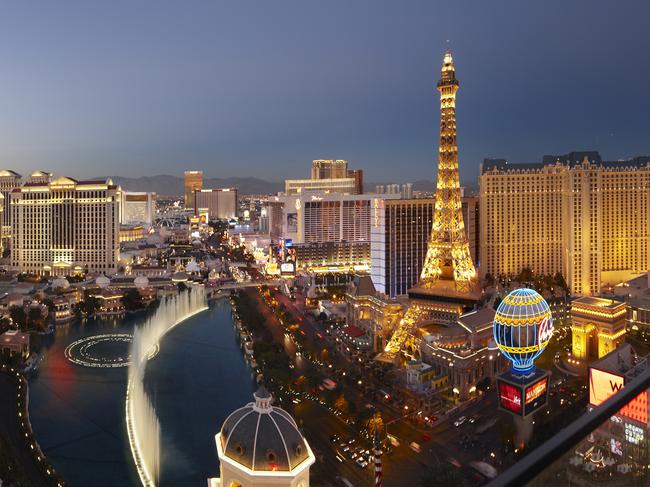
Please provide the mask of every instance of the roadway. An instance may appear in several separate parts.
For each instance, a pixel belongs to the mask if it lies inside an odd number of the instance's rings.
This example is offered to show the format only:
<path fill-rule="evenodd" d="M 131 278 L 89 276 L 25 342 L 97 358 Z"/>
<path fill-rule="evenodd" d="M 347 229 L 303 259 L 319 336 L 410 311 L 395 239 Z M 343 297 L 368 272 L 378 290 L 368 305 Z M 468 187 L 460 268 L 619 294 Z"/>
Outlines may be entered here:
<path fill-rule="evenodd" d="M 440 419 L 429 428 L 409 418 L 399 419 L 404 414 L 403 403 L 388 404 L 375 394 L 368 394 L 369 390 L 384 390 L 397 397 L 388 378 L 369 356 L 338 353 L 337 344 L 324 327 L 305 307 L 302 295 L 297 292 L 295 301 L 271 287 L 271 296 L 285 308 L 289 317 L 286 324 L 299 323 L 296 337 L 305 351 L 318 352 L 324 349 L 328 351 L 322 365 L 295 355 L 299 347 L 294 338 L 287 338 L 284 326 L 258 293 L 252 293 L 276 342 L 283 344 L 285 350 L 296 365 L 295 374 L 308 372 L 312 367 L 319 368 L 327 376 L 336 380 L 349 400 L 362 408 L 368 404 L 381 412 L 385 422 L 394 421 L 388 428 L 388 432 L 399 440 L 399 445 L 383 456 L 383 486 L 417 485 L 426 466 L 442 462 L 458 467 L 471 484 L 480 484 L 487 480 L 469 466 L 472 462 L 485 461 L 500 471 L 516 460 L 513 443 L 506 446 L 505 441 L 509 432 L 513 431 L 512 419 L 509 414 L 498 410 L 496 392 L 492 389 L 483 397 L 447 416 L 440 414 Z M 319 478 L 329 480 L 331 486 L 342 485 L 334 479 L 344 477 L 357 486 L 372 485 L 373 477 L 372 463 L 364 470 L 346 456 L 339 446 L 329 440 L 335 434 L 344 439 L 355 438 L 356 444 L 371 449 L 368 441 L 360 436 L 358 431 L 318 402 L 303 399 L 299 404 L 282 404 L 290 409 L 304 430 L 318 460 L 313 472 Z M 557 428 L 571 405 L 585 400 L 585 378 L 571 377 L 553 363 L 553 353 L 549 351 L 547 359 L 553 369 L 550 404 L 536 415 L 538 433 L 548 427 Z M 461 425 L 455 427 L 454 422 L 463 415 L 468 419 Z M 419 453 L 409 447 L 412 441 L 421 445 Z M 327 485 L 327 480 L 318 484 Z"/>

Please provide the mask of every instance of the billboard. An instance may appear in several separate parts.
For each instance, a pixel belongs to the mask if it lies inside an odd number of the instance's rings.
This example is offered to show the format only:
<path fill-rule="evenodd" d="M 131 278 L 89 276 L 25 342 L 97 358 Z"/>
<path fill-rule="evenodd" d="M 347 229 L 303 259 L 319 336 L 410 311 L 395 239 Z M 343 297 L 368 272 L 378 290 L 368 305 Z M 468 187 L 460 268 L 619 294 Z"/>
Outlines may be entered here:
<path fill-rule="evenodd" d="M 589 393 L 589 403 L 594 406 L 598 406 L 624 387 L 624 377 L 620 375 L 607 372 L 594 368 L 590 368 Z M 620 414 L 628 418 L 646 425 L 648 424 L 648 398 L 647 391 L 644 391 L 620 410 Z"/>
<path fill-rule="evenodd" d="M 599 370 L 600 369 L 590 368 L 589 395 L 589 403 L 594 406 L 598 406 L 614 394 L 623 388 L 624 383 L 624 379 L 622 376 Z"/>
<path fill-rule="evenodd" d="M 280 271 L 282 275 L 294 275 L 295 273 L 295 263 L 293 262 L 289 261 L 287 262 L 283 262 L 280 267 Z"/>
<path fill-rule="evenodd" d="M 543 378 L 525 389 L 525 403 L 524 407 L 525 415 L 528 415 L 546 404 L 548 385 L 548 377 L 543 377 Z"/>
<path fill-rule="evenodd" d="M 521 389 L 506 382 L 499 382 L 499 391 L 500 405 L 502 408 L 517 414 L 522 414 L 522 396 Z"/>
<path fill-rule="evenodd" d="M 618 456 L 623 456 L 623 453 L 621 441 L 618 440 L 614 438 L 610 438 L 610 452 Z"/>
<path fill-rule="evenodd" d="M 298 217 L 297 213 L 288 213 L 287 216 L 287 233 L 296 233 L 298 230 Z"/>

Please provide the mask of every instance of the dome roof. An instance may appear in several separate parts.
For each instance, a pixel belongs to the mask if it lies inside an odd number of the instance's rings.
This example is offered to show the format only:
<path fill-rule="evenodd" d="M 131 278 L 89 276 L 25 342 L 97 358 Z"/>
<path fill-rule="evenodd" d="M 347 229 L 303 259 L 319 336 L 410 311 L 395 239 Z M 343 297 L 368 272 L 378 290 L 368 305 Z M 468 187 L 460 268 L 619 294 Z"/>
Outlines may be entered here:
<path fill-rule="evenodd" d="M 177 272 L 172 275 L 172 281 L 175 282 L 184 282 L 188 280 L 188 275 L 183 272 Z"/>
<path fill-rule="evenodd" d="M 95 279 L 95 283 L 101 288 L 105 288 L 109 286 L 110 284 L 110 279 L 104 275 L 101 275 Z"/>
<path fill-rule="evenodd" d="M 310 457 L 306 442 L 292 417 L 282 409 L 271 405 L 272 395 L 262 386 L 254 395 L 255 401 L 233 412 L 225 421 L 222 427 L 220 436 L 222 450 L 227 457 L 254 471 L 291 471 Z"/>
<path fill-rule="evenodd" d="M 55 288 L 68 289 L 70 285 L 69 281 L 66 279 L 61 277 L 56 279 L 55 279 L 52 284 L 52 288 Z"/>
<path fill-rule="evenodd" d="M 149 285 L 149 281 L 147 277 L 145 276 L 137 276 L 134 280 L 134 285 L 139 289 L 145 288 Z"/>

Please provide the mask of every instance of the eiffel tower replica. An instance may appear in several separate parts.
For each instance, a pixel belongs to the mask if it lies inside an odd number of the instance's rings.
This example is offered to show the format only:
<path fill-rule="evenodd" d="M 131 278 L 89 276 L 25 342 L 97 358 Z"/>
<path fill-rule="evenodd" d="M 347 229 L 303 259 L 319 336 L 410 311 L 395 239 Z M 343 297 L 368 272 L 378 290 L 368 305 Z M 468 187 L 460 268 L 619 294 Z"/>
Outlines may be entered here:
<path fill-rule="evenodd" d="M 456 137 L 456 93 L 459 87 L 451 54 L 448 50 L 444 56 L 440 79 L 436 85 L 440 95 L 440 108 L 441 112 L 438 169 L 434 215 L 430 240 L 419 282 L 408 291 L 410 306 L 398 325 L 384 352 L 377 357 L 380 361 L 396 363 L 405 343 L 423 321 L 446 323 L 454 320 L 465 311 L 474 307 L 481 297 L 476 271 L 471 258 L 468 241 L 464 228 L 458 167 L 458 149 Z"/>

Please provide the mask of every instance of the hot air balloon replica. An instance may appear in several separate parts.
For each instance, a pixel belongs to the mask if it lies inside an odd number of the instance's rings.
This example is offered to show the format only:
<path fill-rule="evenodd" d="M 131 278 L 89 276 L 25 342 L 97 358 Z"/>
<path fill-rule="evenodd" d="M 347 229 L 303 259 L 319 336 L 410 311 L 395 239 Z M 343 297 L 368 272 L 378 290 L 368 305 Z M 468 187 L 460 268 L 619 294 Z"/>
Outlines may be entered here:
<path fill-rule="evenodd" d="M 522 288 L 510 292 L 498 306 L 493 323 L 493 337 L 497 347 L 502 354 L 511 361 L 512 366 L 509 371 L 499 376 L 498 381 L 499 404 L 500 408 L 518 416 L 525 417 L 546 404 L 548 388 L 549 373 L 536 367 L 534 361 L 544 350 L 553 336 L 553 321 L 549 305 L 539 293 L 532 289 Z"/>

